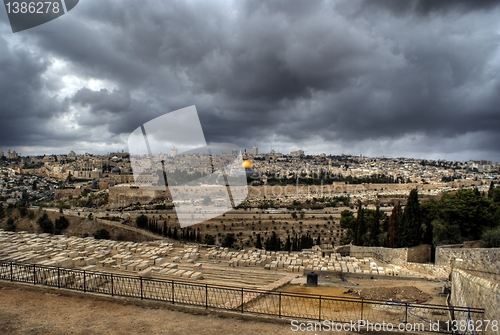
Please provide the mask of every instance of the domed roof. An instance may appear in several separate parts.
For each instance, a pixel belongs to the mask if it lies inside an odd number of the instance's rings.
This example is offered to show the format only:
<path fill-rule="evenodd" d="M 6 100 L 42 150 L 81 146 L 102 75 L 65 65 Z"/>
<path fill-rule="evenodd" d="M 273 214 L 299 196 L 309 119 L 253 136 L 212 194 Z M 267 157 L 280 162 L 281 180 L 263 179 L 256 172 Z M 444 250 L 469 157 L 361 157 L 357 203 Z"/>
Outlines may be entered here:
<path fill-rule="evenodd" d="M 242 167 L 246 169 L 254 168 L 253 167 L 254 165 L 253 164 L 250 160 L 244 160 L 242 164 Z"/>

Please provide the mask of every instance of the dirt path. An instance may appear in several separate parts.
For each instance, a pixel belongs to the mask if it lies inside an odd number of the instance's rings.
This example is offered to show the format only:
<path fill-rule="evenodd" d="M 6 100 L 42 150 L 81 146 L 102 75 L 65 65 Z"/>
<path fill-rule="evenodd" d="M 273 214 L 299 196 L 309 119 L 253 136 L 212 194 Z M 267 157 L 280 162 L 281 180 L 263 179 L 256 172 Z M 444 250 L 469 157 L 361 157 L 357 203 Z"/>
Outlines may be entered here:
<path fill-rule="evenodd" d="M 171 335 L 204 334 L 271 334 L 276 335 L 297 333 L 291 331 L 290 323 L 281 323 L 239 319 L 235 317 L 221 316 L 215 313 L 203 315 L 167 309 L 162 307 L 148 307 L 140 306 L 120 300 L 111 300 L 89 295 L 82 295 L 68 294 L 60 291 L 46 290 L 40 290 L 20 285 L 0 282 L 0 334 L 7 334 L 11 335 L 20 334 L 104 334 L 108 335 L 117 334 L 167 334 Z"/>

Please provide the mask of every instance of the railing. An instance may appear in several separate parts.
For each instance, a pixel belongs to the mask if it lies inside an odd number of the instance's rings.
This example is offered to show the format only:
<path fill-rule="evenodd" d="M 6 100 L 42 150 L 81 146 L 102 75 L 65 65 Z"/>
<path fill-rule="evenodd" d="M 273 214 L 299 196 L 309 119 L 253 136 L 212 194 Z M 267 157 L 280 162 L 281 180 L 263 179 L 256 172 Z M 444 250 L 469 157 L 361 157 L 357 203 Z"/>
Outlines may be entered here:
<path fill-rule="evenodd" d="M 313 320 L 324 326 L 328 322 L 332 328 L 333 324 L 359 327 L 363 325 L 369 330 L 378 330 L 383 324 L 392 325 L 394 331 L 429 331 L 459 334 L 482 334 L 479 330 L 470 331 L 470 327 L 460 327 L 464 322 L 468 324 L 482 319 L 485 309 L 424 304 L 416 304 L 393 301 L 385 301 L 268 291 L 248 289 L 216 285 L 200 284 L 190 282 L 155 279 L 117 274 L 20 263 L 0 260 L 0 279 L 33 284 L 108 295 L 159 301 L 208 308 L 305 320 Z"/>

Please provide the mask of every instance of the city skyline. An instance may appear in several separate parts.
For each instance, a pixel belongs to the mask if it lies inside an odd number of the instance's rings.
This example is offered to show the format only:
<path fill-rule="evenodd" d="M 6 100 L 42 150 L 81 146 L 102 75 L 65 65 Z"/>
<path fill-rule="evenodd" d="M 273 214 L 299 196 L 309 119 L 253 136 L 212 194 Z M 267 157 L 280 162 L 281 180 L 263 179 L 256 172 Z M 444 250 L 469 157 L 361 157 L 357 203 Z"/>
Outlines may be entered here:
<path fill-rule="evenodd" d="M 10 148 L 24 155 L 82 153 L 102 154 L 125 149 L 128 134 L 142 123 L 179 108 L 196 105 L 207 141 L 234 143 L 250 152 L 255 145 L 261 153 L 273 149 L 286 153 L 300 149 L 309 154 L 335 154 L 455 160 L 500 160 L 500 117 L 500 26 L 498 19 L 500 7 L 496 1 L 413 1 L 403 4 L 397 1 L 326 1 L 307 3 L 290 1 L 282 2 L 190 1 L 171 4 L 151 0 L 144 2 L 123 1 L 119 4 L 90 1 L 81 3 L 66 15 L 40 26 L 13 35 L 5 10 L 0 10 L 0 115 L 2 122 L 0 149 L 5 152 Z"/>

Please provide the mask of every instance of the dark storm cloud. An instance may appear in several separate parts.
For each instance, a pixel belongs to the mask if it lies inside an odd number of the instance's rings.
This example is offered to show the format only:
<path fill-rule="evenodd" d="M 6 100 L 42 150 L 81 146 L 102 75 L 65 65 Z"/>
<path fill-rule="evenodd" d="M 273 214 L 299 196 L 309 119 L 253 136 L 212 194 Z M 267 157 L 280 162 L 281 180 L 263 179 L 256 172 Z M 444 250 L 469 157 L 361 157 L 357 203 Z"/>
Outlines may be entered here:
<path fill-rule="evenodd" d="M 91 1 L 82 2 L 70 13 L 46 25 L 26 31 L 16 39 L 2 30 L 0 49 L 1 74 L 0 85 L 6 87 L 0 103 L 0 113 L 9 117 L 13 131 L 0 134 L 0 143 L 31 145 L 35 136 L 39 144 L 53 143 L 60 137 L 73 136 L 74 141 L 105 142 L 112 138 L 124 137 L 141 124 L 164 113 L 196 104 L 208 142 L 233 142 L 244 147 L 281 142 L 283 146 L 305 146 L 314 140 L 317 144 L 313 150 L 328 151 L 329 144 L 342 143 L 347 149 L 366 145 L 376 148 L 387 141 L 412 144 L 411 152 L 427 152 L 431 140 L 435 151 L 456 157 L 465 146 L 463 140 L 497 160 L 499 149 L 491 144 L 499 141 L 500 113 L 500 48 L 497 1 L 297 1 L 173 2 L 124 0 L 107 2 Z M 48 130 L 54 119 L 60 124 L 75 124 L 75 131 L 55 132 Z M 97 127 L 102 130 L 91 136 L 85 135 Z M 18 132 L 21 127 L 28 134 L 25 139 Z M 400 153 L 404 148 L 390 148 Z"/>
<path fill-rule="evenodd" d="M 465 11 L 472 10 L 487 10 L 499 5 L 500 3 L 498 0 L 436 0 L 408 0 L 404 1 L 394 0 L 380 0 L 374 1 L 368 0 L 364 0 L 367 7 L 371 8 L 381 6 L 388 8 L 395 13 L 400 14 L 410 11 L 414 11 L 420 14 L 428 14 L 431 12 L 443 12 L 451 10 Z"/>
<path fill-rule="evenodd" d="M 4 146 L 13 146 L 21 144 L 34 145 L 46 136 L 46 130 L 43 126 L 50 118 L 63 112 L 63 108 L 60 102 L 44 92 L 44 82 L 43 75 L 50 64 L 50 60 L 39 52 L 18 47 L 11 48 L 5 38 L 0 35 L 0 113 L 1 117 L 0 130 L 0 143 Z M 55 137 L 60 136 L 56 133 Z"/>

